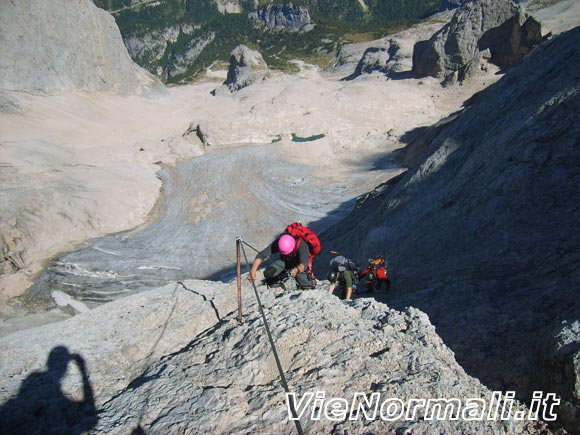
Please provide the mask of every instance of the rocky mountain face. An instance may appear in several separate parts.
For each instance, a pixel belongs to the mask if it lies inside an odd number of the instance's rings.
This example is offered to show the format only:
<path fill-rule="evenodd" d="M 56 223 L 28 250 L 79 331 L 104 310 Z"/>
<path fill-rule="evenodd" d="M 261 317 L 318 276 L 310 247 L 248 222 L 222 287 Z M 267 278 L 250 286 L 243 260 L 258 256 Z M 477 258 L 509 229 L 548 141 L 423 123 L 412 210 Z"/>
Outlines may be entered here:
<path fill-rule="evenodd" d="M 25 0 L 17 2 L 3 1 L 0 17 L 0 89 L 16 91 L 34 91 L 50 93 L 73 89 L 81 89 L 91 91 L 111 91 L 123 94 L 146 91 L 160 85 L 157 80 L 133 63 L 127 52 L 118 29 L 112 16 L 97 8 L 88 0 L 77 1 L 73 8 L 67 1 L 46 2 L 38 0 Z"/>
<path fill-rule="evenodd" d="M 191 36 L 200 26 L 182 24 L 165 28 L 160 30 L 153 30 L 141 36 L 128 36 L 125 40 L 125 44 L 132 59 L 139 64 L 148 64 L 155 63 L 159 65 L 155 71 L 155 75 L 160 78 L 165 82 L 171 81 L 172 77 L 182 74 L 187 71 L 187 68 L 215 38 L 215 33 L 208 33 L 195 37 Z M 176 44 L 179 38 L 186 38 L 187 42 L 181 51 L 171 51 L 167 54 L 168 45 Z M 167 59 L 163 63 L 164 55 Z"/>
<path fill-rule="evenodd" d="M 355 29 L 361 27 L 363 32 L 384 29 L 384 25 L 418 19 L 437 11 L 437 6 L 432 0 L 415 0 L 393 3 L 388 0 L 380 0 L 371 2 L 339 0 L 333 2 L 309 0 L 297 2 L 266 2 L 230 0 L 169 0 L 162 2 L 131 2 L 123 0 L 94 0 L 97 5 L 114 13 L 125 42 L 133 59 L 165 82 L 177 82 L 188 81 L 193 75 L 204 70 L 217 61 L 227 61 L 230 51 L 240 44 L 256 44 L 269 63 L 277 62 L 281 67 L 289 67 L 289 62 L 308 53 L 314 56 L 325 56 L 336 50 L 336 42 L 353 29 L 346 23 L 352 23 Z M 310 32 L 316 24 L 318 32 Z"/>
<path fill-rule="evenodd" d="M 511 1 L 499 0 L 475 0 L 464 4 L 459 8 L 449 23 L 427 41 L 420 41 L 415 46 L 413 56 L 413 70 L 419 77 L 430 76 L 444 78 L 455 76 L 456 80 L 463 81 L 476 73 L 482 57 L 503 68 L 518 64 L 533 47 L 542 41 L 541 26 L 536 20 L 528 16 L 524 9 Z"/>
<path fill-rule="evenodd" d="M 564 399 L 559 419 L 574 433 L 578 433 L 580 402 L 580 338 L 577 324 L 580 317 L 580 303 L 576 293 L 580 282 L 579 220 L 580 184 L 578 168 L 580 164 L 580 124 L 576 115 L 580 109 L 580 28 L 576 28 L 537 48 L 521 65 L 510 70 L 499 82 L 477 95 L 457 118 L 426 131 L 425 142 L 417 140 L 407 153 L 415 163 L 406 174 L 383 188 L 374 199 L 369 199 L 345 221 L 324 235 L 342 253 L 363 262 L 370 256 L 382 254 L 389 259 L 394 291 L 388 298 L 389 304 L 398 307 L 413 305 L 425 311 L 466 370 L 492 388 L 517 388 L 519 397 L 529 400 L 534 390 L 543 389 L 556 392 Z"/>
<path fill-rule="evenodd" d="M 312 30 L 314 26 L 307 7 L 301 6 L 295 6 L 291 3 L 286 4 L 270 4 L 261 8 L 255 12 L 250 12 L 249 17 L 258 21 L 268 29 L 284 29 L 292 31 L 297 31 L 306 32 Z"/>
<path fill-rule="evenodd" d="M 20 428 L 85 431 L 96 434 L 159 433 L 296 433 L 295 422 L 290 420 L 287 402 L 256 300 L 247 285 L 243 290 L 243 324 L 237 316 L 235 286 L 198 281 L 185 281 L 117 301 L 64 322 L 14 334 L 0 340 L 0 348 L 7 357 L 1 368 L 3 382 L 0 428 L 17 434 Z M 330 399 L 351 401 L 357 392 L 360 400 L 375 400 L 377 404 L 408 403 L 414 399 L 456 399 L 461 407 L 473 398 L 485 409 L 492 407 L 492 392 L 462 370 L 423 312 L 410 307 L 401 313 L 369 298 L 345 303 L 324 290 L 285 293 L 259 286 L 259 293 L 289 390 L 296 395 L 296 407 L 304 433 L 401 433 L 418 435 L 441 433 L 550 434 L 543 422 L 513 419 L 515 412 L 530 412 L 519 403 L 513 403 L 512 419 L 473 421 L 445 418 L 445 411 L 420 407 L 403 418 L 399 409 L 378 408 L 375 420 L 364 416 L 373 408 L 361 404 L 359 411 L 340 411 Z M 55 385 L 63 396 L 61 409 L 42 421 L 42 409 L 30 414 L 33 403 L 40 404 Z M 73 411 L 69 410 L 73 398 L 77 404 Z M 318 403 L 307 396 L 317 394 Z"/>

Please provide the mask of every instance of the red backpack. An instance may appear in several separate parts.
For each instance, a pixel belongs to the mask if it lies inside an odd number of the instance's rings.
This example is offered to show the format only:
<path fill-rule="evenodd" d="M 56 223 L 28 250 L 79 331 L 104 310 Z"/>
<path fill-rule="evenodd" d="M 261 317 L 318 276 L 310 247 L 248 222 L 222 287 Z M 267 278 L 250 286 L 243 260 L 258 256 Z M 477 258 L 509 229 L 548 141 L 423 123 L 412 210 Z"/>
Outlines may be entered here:
<path fill-rule="evenodd" d="M 295 254 L 297 252 L 302 241 L 305 240 L 309 247 L 310 256 L 308 262 L 308 268 L 307 272 L 312 273 L 312 262 L 315 256 L 321 252 L 321 243 L 319 237 L 310 229 L 298 222 L 296 222 L 287 226 L 285 233 L 290 235 L 296 238 L 297 242 L 294 251 Z"/>

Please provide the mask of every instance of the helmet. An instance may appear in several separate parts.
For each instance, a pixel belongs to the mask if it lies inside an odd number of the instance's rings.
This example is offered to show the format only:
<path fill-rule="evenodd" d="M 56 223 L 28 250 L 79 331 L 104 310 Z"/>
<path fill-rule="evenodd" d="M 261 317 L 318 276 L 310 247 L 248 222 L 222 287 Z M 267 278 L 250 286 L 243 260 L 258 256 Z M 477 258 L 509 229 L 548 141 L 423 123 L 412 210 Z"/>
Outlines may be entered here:
<path fill-rule="evenodd" d="M 278 241 L 278 246 L 281 253 L 285 255 L 289 254 L 294 250 L 296 243 L 295 239 L 291 235 L 285 234 L 286 235 L 282 235 Z"/>
<path fill-rule="evenodd" d="M 337 272 L 330 270 L 327 275 L 327 280 L 333 283 L 337 281 Z"/>

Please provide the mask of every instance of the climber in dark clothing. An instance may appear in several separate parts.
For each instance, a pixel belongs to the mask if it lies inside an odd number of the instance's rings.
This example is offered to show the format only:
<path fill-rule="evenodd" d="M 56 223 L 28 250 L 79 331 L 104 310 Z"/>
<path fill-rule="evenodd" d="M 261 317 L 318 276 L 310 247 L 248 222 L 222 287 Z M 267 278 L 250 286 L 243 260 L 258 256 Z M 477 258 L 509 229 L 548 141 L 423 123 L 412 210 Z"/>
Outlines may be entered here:
<path fill-rule="evenodd" d="M 264 270 L 264 276 L 267 284 L 270 285 L 284 280 L 289 277 L 295 279 L 298 287 L 302 289 L 309 289 L 313 288 L 311 278 L 307 272 L 310 253 L 309 248 L 307 243 L 301 243 L 296 248 L 296 240 L 291 235 L 285 234 L 277 239 L 264 249 L 257 254 L 252 265 L 248 279 L 255 280 L 257 271 L 260 265 L 272 255 L 279 253 L 281 258 L 276 260 Z"/>

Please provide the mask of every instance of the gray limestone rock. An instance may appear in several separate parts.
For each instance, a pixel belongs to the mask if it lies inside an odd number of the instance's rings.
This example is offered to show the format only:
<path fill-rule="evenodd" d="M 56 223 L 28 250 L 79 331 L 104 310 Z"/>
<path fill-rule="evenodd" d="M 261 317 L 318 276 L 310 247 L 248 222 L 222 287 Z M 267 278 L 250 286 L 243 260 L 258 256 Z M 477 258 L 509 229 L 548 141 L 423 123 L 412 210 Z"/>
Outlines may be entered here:
<path fill-rule="evenodd" d="M 9 114 L 22 114 L 22 110 L 19 102 L 17 97 L 6 92 L 0 92 L 0 113 Z"/>
<path fill-rule="evenodd" d="M 203 281 L 183 281 L 128 297 L 113 304 L 109 304 L 83 313 L 64 321 L 14 333 L 0 338 L 0 351 L 3 356 L 1 372 L 0 404 L 16 396 L 23 381 L 33 373 L 44 369 L 47 357 L 52 349 L 65 346 L 70 353 L 81 355 L 88 370 L 96 406 L 100 407 L 115 394 L 125 388 L 149 366 L 157 363 L 162 356 L 179 351 L 198 335 L 216 325 L 236 309 L 236 289 L 232 285 Z M 80 380 L 72 370 L 63 380 L 63 388 L 74 397 L 83 390 Z M 0 411 L 4 420 L 6 410 L 4 406 Z"/>
<path fill-rule="evenodd" d="M 401 53 L 401 48 L 398 42 L 394 40 L 389 40 L 387 43 L 387 47 L 371 47 L 366 49 L 355 70 L 352 76 L 353 78 L 361 75 L 362 74 L 369 74 L 376 71 L 388 75 L 394 73 L 398 73 L 404 70 L 404 66 L 400 63 L 404 57 Z"/>
<path fill-rule="evenodd" d="M 2 12 L 0 16 L 0 89 L 52 93 L 73 89 L 81 89 L 91 91 L 111 91 L 124 94 L 162 89 L 162 85 L 152 76 L 131 61 L 113 17 L 97 7 L 89 0 L 71 2 L 60 0 L 49 2 L 38 0 L 24 0 L 14 1 L 4 0 L 2 4 Z"/>
<path fill-rule="evenodd" d="M 251 85 L 270 76 L 270 70 L 259 52 L 250 49 L 246 46 L 242 44 L 235 48 L 231 54 L 227 76 L 222 88 L 214 91 L 214 94 L 218 94 L 228 90 L 234 92 Z"/>
<path fill-rule="evenodd" d="M 62 323 L 8 337 L 0 341 L 11 357 L 2 367 L 1 381 L 3 398 L 13 397 L 0 411 L 13 411 L 4 415 L 3 424 L 17 422 L 27 409 L 21 386 L 27 386 L 33 376 L 40 383 L 45 372 L 55 374 L 54 368 L 40 373 L 48 352 L 50 363 L 54 350 L 66 346 L 67 353 L 85 361 L 83 370 L 72 370 L 60 381 L 62 390 L 70 396 L 89 384 L 95 394 L 93 413 L 69 422 L 68 430 L 85 431 L 96 434 L 159 433 L 169 434 L 194 433 L 295 433 L 277 368 L 255 297 L 247 286 L 243 289 L 243 323 L 239 323 L 237 313 L 227 314 L 235 300 L 232 287 L 196 282 L 188 282 L 116 302 Z M 514 412 L 527 412 L 526 408 L 515 402 L 511 419 L 474 421 L 449 418 L 448 410 L 417 406 L 414 412 L 400 414 L 411 406 L 413 400 L 453 400 L 452 405 L 462 416 L 468 399 L 477 399 L 482 407 L 491 408 L 492 393 L 461 368 L 424 313 L 412 307 L 401 313 L 371 299 L 344 302 L 324 290 L 285 292 L 258 287 L 258 291 L 289 390 L 296 395 L 296 407 L 304 433 L 351 433 L 460 434 L 464 433 L 525 434 L 550 433 L 543 422 L 515 421 Z M 377 414 L 372 420 L 372 405 L 364 406 L 364 399 L 377 404 Z M 337 408 L 333 398 L 347 402 L 346 412 Z M 361 407 L 349 408 L 357 392 Z M 38 420 L 25 416 L 30 431 Z M 25 340 L 33 340 L 36 346 L 23 346 Z M 388 413 L 385 404 L 396 404 Z M 65 337 L 61 343 L 54 340 L 56 336 Z M 317 393 L 318 403 L 312 400 Z"/>
<path fill-rule="evenodd" d="M 572 430 L 580 420 L 580 321 L 577 319 L 569 321 L 565 320 L 552 331 L 552 335 L 547 337 L 546 341 L 539 343 L 537 350 L 539 374 L 543 382 L 542 387 L 546 390 L 556 392 L 562 399 L 560 417 L 565 427 L 571 428 L 570 432 L 575 435 L 580 434 L 580 429 Z"/>
<path fill-rule="evenodd" d="M 313 30 L 315 25 L 311 19 L 307 6 L 295 6 L 291 3 L 284 4 L 269 4 L 255 12 L 249 14 L 250 18 L 258 21 L 268 29 L 283 29 L 293 31 L 307 32 Z"/>
<path fill-rule="evenodd" d="M 183 134 L 183 137 L 188 137 L 193 134 L 197 137 L 204 147 L 211 145 L 210 138 L 211 136 L 206 126 L 198 123 L 192 122 L 188 128 Z"/>
<path fill-rule="evenodd" d="M 491 54 L 490 61 L 501 67 L 510 67 L 521 62 L 524 56 L 530 52 L 533 47 L 542 41 L 540 24 L 528 15 L 523 8 L 510 1 L 500 0 L 475 0 L 466 3 L 459 8 L 449 23 L 427 41 L 419 41 L 415 46 L 413 56 L 413 72 L 420 77 L 429 76 L 444 78 L 458 70 L 460 81 L 470 76 L 474 70 L 467 71 L 480 57 L 480 51 L 488 50 Z"/>

